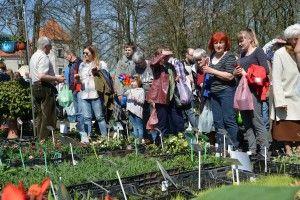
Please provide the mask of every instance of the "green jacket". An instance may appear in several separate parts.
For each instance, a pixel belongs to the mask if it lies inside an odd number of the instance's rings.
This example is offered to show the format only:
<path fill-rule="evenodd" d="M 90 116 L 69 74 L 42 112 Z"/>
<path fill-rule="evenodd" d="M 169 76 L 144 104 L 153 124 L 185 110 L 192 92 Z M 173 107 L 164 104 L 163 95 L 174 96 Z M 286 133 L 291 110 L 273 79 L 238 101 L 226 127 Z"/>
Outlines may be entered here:
<path fill-rule="evenodd" d="M 113 110 L 113 106 L 114 98 L 113 99 L 114 92 L 107 82 L 103 75 L 101 71 L 100 71 L 98 75 L 94 77 L 95 84 L 95 88 L 98 93 L 99 97 L 103 100 L 103 103 L 106 109 L 111 110 Z"/>

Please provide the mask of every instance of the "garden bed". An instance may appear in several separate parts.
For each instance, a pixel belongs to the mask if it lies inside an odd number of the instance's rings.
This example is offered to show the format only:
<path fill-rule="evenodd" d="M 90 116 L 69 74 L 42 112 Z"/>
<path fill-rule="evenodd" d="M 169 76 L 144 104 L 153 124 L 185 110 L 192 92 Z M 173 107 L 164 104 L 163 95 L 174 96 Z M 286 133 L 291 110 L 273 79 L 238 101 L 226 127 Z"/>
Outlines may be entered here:
<path fill-rule="evenodd" d="M 160 172 L 147 173 L 142 175 L 122 178 L 122 182 L 124 186 L 126 194 L 132 199 L 170 199 L 180 195 L 184 199 L 190 199 L 194 196 L 192 191 L 198 191 L 198 170 L 182 170 L 176 169 L 174 170 L 167 170 L 172 179 L 176 184 L 176 188 L 169 180 L 168 183 L 169 187 L 166 191 L 162 191 L 162 183 L 165 179 Z M 231 166 L 226 166 L 224 167 L 204 167 L 201 171 L 201 190 L 205 190 L 211 188 L 215 188 L 224 185 L 232 185 L 232 179 L 230 174 L 231 170 Z M 92 184 L 82 184 L 69 187 L 72 195 L 76 194 L 85 195 L 89 193 L 91 197 L 98 198 L 105 197 L 106 191 L 91 183 Z M 117 179 L 111 180 L 113 184 L 106 181 L 97 181 L 96 183 L 109 190 L 111 195 L 118 198 L 122 198 L 122 193 L 121 188 Z M 250 176 L 254 176 L 254 174 L 241 171 L 240 174 L 240 181 L 248 181 Z"/>
<path fill-rule="evenodd" d="M 164 196 L 161 191 L 161 184 L 164 178 L 160 171 L 157 171 L 129 177 L 122 178 L 122 184 L 127 185 L 133 186 L 130 188 L 135 188 L 136 192 L 135 193 L 147 196 L 156 197 L 153 199 L 158 199 L 160 195 Z M 206 165 L 201 167 L 204 169 L 201 172 L 201 184 L 202 188 L 208 188 L 231 183 L 231 179 L 227 175 L 231 168 L 230 166 L 220 167 L 212 167 L 212 165 Z M 187 170 L 177 168 L 179 169 L 173 169 L 167 170 L 168 174 L 170 175 L 175 182 L 178 187 L 178 189 L 173 186 L 170 186 L 170 190 L 176 193 L 176 189 L 179 191 L 188 191 L 191 189 L 196 190 L 198 185 L 198 170 Z M 68 188 L 72 195 L 76 193 L 87 194 L 89 191 L 93 197 L 99 197 L 105 195 L 106 191 L 91 183 L 84 183 L 86 184 L 81 184 L 69 186 Z M 107 189 L 111 191 L 117 190 L 117 192 L 113 192 L 113 195 L 117 196 L 121 195 L 121 188 L 118 179 L 112 180 L 95 181 L 96 183 Z M 171 183 L 169 180 L 169 186 Z M 168 193 L 168 191 L 164 193 Z"/>
<path fill-rule="evenodd" d="M 54 163 L 66 161 L 70 161 L 70 156 L 71 152 L 69 143 L 73 143 L 73 154 L 77 160 L 93 155 L 112 156 L 124 156 L 136 151 L 132 138 L 127 141 L 123 140 L 100 140 L 87 146 L 82 146 L 77 142 L 71 138 L 65 137 L 60 137 L 62 140 L 55 140 L 55 145 L 53 145 L 52 140 L 48 140 L 42 143 L 34 141 L 16 141 L 2 142 L 0 149 L 0 156 L 2 163 L 16 167 L 22 166 L 20 151 L 22 152 L 23 161 L 24 161 L 26 165 L 30 166 L 43 164 L 46 156 L 49 163 Z M 166 139 L 165 145 L 163 149 L 154 145 L 147 146 L 139 145 L 137 152 L 143 154 L 148 157 L 156 157 L 168 159 L 177 155 L 183 155 L 189 153 L 189 148 L 185 140 L 182 135 L 177 136 L 172 136 Z"/>
<path fill-rule="evenodd" d="M 154 174 L 149 174 L 148 177 L 139 176 L 137 175 L 153 172 L 157 173 L 158 170 L 156 161 L 158 160 L 165 168 L 167 170 L 173 169 L 188 170 L 197 169 L 197 161 L 191 161 L 190 156 L 187 155 L 183 156 L 176 156 L 172 159 L 166 160 L 162 160 L 158 158 L 145 157 L 141 155 L 130 154 L 122 157 L 102 156 L 98 157 L 90 156 L 82 160 L 76 165 L 74 166 L 67 162 L 60 163 L 59 165 L 53 164 L 48 164 L 48 166 L 35 166 L 31 168 L 26 167 L 25 169 L 5 166 L 1 166 L 0 171 L 0 178 L 1 176 L 0 184 L 1 188 L 6 183 L 11 181 L 15 183 L 22 179 L 27 186 L 36 182 L 40 182 L 45 176 L 49 176 L 56 182 L 61 176 L 63 181 L 67 186 L 88 182 L 91 180 L 95 181 L 100 180 L 112 180 L 116 179 L 116 171 L 118 170 L 122 178 L 136 176 L 136 182 L 144 180 L 151 180 L 152 177 L 158 176 Z M 203 164 L 209 164 L 216 167 L 224 165 L 225 163 L 222 159 L 211 157 L 207 157 L 203 162 Z M 178 174 L 181 171 L 177 171 Z M 131 181 L 133 181 L 131 177 Z"/>
<path fill-rule="evenodd" d="M 300 164 L 299 164 L 284 162 L 268 161 L 267 164 L 267 173 L 272 174 L 286 174 L 290 175 L 294 177 L 300 177 Z M 257 161 L 253 163 L 253 166 L 254 172 L 260 174 L 265 173 L 265 165 L 264 161 Z"/>

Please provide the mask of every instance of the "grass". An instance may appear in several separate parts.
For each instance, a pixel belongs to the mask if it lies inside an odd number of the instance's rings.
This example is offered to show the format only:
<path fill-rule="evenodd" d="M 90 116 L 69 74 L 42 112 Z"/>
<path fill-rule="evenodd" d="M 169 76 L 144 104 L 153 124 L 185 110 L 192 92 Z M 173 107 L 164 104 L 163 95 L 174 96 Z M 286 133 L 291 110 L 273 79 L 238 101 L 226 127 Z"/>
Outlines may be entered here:
<path fill-rule="evenodd" d="M 266 176 L 268 177 L 263 177 L 259 179 L 254 182 L 250 182 L 244 183 L 239 186 L 223 186 L 219 188 L 214 189 L 210 189 L 199 194 L 195 200 L 199 199 L 204 200 L 214 200 L 218 199 L 227 200 L 241 200 L 239 199 L 248 200 L 289 200 L 294 199 L 295 194 L 300 188 L 299 186 L 289 186 L 297 180 L 288 176 Z"/>

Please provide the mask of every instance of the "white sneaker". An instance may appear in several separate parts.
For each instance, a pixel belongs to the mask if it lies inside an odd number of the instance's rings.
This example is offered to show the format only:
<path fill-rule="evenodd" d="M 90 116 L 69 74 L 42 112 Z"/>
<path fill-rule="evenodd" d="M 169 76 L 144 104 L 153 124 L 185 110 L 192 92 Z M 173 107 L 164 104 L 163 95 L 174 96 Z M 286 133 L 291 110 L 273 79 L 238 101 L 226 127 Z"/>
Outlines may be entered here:
<path fill-rule="evenodd" d="M 81 138 L 81 143 L 88 144 L 89 142 L 89 138 L 85 132 L 80 132 Z"/>

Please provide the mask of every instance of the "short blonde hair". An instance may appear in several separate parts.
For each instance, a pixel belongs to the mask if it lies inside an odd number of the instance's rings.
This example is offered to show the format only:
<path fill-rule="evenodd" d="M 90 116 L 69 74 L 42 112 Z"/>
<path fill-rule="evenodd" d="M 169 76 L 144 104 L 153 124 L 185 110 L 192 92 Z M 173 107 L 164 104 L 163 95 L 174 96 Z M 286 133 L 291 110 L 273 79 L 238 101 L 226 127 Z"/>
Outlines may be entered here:
<path fill-rule="evenodd" d="M 258 41 L 255 33 L 253 29 L 249 28 L 247 28 L 243 30 L 238 33 L 238 41 L 242 40 L 244 35 L 248 36 L 248 38 L 252 40 L 252 44 L 254 47 L 258 47 L 259 46 L 259 42 Z"/>

